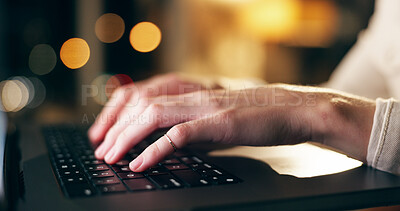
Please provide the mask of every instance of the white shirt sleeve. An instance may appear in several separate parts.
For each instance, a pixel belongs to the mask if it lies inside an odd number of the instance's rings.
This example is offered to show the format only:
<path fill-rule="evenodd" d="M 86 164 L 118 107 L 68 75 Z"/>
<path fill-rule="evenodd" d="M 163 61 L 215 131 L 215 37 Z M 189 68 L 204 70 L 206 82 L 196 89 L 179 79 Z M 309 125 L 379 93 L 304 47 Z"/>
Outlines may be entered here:
<path fill-rule="evenodd" d="M 376 101 L 376 108 L 372 130 L 368 147 L 367 157 L 367 161 L 368 165 L 380 170 L 385 171 L 396 174 L 400 174 L 400 102 L 393 99 L 383 100 L 385 99 L 378 98 Z"/>
<path fill-rule="evenodd" d="M 370 137 L 367 155 L 367 164 L 380 170 L 400 174 L 400 102 L 393 99 L 384 100 L 380 98 L 387 98 L 392 97 L 400 100 L 400 1 L 386 0 L 377 0 L 374 13 L 366 30 L 360 34 L 359 38 L 356 44 L 345 57 L 332 75 L 326 86 L 332 88 L 371 98 L 377 98 L 373 126 Z"/>
<path fill-rule="evenodd" d="M 375 12 L 371 18 L 367 29 L 361 32 L 359 35 L 356 43 L 346 55 L 337 67 L 331 76 L 328 82 L 324 85 L 330 88 L 336 89 L 362 96 L 375 99 L 379 97 L 387 98 L 391 97 L 390 88 L 387 80 L 387 76 L 383 70 L 388 68 L 382 66 L 382 63 L 389 64 L 382 55 L 386 55 L 387 45 L 387 34 L 390 34 L 393 30 L 393 26 L 387 23 L 385 16 L 389 15 L 386 5 L 392 3 L 385 0 L 380 0 L 376 2 Z"/>

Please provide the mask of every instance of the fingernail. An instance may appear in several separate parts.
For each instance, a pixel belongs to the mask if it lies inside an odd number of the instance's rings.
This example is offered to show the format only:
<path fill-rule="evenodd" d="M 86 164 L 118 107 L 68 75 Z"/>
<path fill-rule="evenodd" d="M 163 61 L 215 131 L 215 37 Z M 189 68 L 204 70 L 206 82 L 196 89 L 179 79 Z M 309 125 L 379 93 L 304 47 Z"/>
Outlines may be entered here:
<path fill-rule="evenodd" d="M 104 154 L 104 145 L 102 144 L 95 150 L 95 154 L 96 158 L 103 158 Z"/>
<path fill-rule="evenodd" d="M 132 161 L 129 165 L 129 166 L 132 171 L 135 171 L 142 165 L 143 161 L 143 157 L 142 156 L 138 156 L 137 158 Z"/>
<path fill-rule="evenodd" d="M 107 162 L 111 162 L 115 154 L 115 149 L 113 148 L 106 154 L 105 159 Z"/>

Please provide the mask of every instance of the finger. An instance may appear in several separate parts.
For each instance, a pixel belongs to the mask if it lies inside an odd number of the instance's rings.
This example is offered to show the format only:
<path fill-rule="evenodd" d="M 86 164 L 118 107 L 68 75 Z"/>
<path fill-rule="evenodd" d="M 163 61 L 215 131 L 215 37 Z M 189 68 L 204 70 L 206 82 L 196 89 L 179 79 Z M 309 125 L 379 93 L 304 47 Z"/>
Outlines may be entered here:
<path fill-rule="evenodd" d="M 155 103 L 164 101 L 163 97 L 157 97 L 155 98 L 142 98 L 138 105 L 131 107 L 127 106 L 120 112 L 119 119 L 111 128 L 107 133 L 105 138 L 102 144 L 95 150 L 95 155 L 97 159 L 104 159 L 106 154 L 108 154 L 111 149 L 115 143 L 119 135 L 130 125 L 135 125 L 134 120 L 138 118 L 143 111 L 147 108 L 151 101 Z M 176 100 L 173 97 L 172 100 Z M 141 118 L 143 119 L 143 115 Z"/>
<path fill-rule="evenodd" d="M 145 81 L 134 83 L 137 85 L 129 85 L 125 90 L 122 88 L 117 90 L 114 97 L 108 102 L 88 132 L 89 139 L 95 144 L 96 144 L 103 140 L 109 130 L 118 118 L 120 112 L 132 96 L 132 94 L 135 90 L 143 96 L 153 96 L 169 94 L 178 94 L 184 92 L 190 92 L 200 90 L 204 88 L 201 85 L 193 83 L 181 81 L 174 73 L 165 75 L 154 77 Z M 140 92 L 138 91 L 140 88 Z"/>
<path fill-rule="evenodd" d="M 95 154 L 96 158 L 102 160 L 112 147 L 114 144 L 119 134 L 141 114 L 145 108 L 146 107 L 140 106 L 136 106 L 138 107 L 125 107 L 120 113 L 120 118 L 108 131 L 104 140 L 100 146 L 96 149 Z"/>
<path fill-rule="evenodd" d="M 213 121 L 214 117 L 213 117 L 190 121 L 176 125 L 169 130 L 166 134 L 171 140 L 177 149 L 180 149 L 189 143 L 192 143 L 202 141 L 219 141 L 226 137 L 226 132 L 229 131 L 225 128 L 229 125 L 224 123 L 221 124 L 217 123 L 221 120 Z M 174 148 L 165 136 L 163 136 L 144 150 L 135 160 L 130 163 L 130 169 L 135 172 L 141 172 L 155 165 L 160 162 L 168 155 L 174 152 Z"/>
<path fill-rule="evenodd" d="M 110 150 L 104 158 L 107 163 L 114 163 L 121 159 L 129 150 L 139 142 L 149 135 L 154 131 L 159 128 L 163 128 L 171 126 L 182 122 L 192 120 L 189 118 L 195 118 L 195 115 L 188 115 L 194 112 L 192 107 L 184 106 L 177 106 L 176 103 L 166 103 L 162 104 L 153 104 L 146 109 L 136 120 L 122 131 L 118 136 L 113 147 Z"/>
<path fill-rule="evenodd" d="M 92 143 L 96 144 L 103 140 L 107 132 L 116 121 L 120 112 L 124 107 L 131 97 L 135 89 L 132 85 L 127 87 L 118 89 L 114 92 L 110 100 L 107 102 L 102 111 L 96 119 L 94 124 L 91 127 L 88 132 L 88 136 Z"/>
<path fill-rule="evenodd" d="M 115 123 L 121 115 L 120 114 L 126 105 L 130 100 L 137 102 L 140 98 L 152 96 L 156 96 L 160 94 L 160 88 L 165 81 L 161 80 L 156 80 L 152 78 L 147 80 L 124 86 L 116 90 L 99 115 L 95 122 L 89 130 L 88 133 L 89 138 L 95 145 L 104 139 L 108 131 Z"/>

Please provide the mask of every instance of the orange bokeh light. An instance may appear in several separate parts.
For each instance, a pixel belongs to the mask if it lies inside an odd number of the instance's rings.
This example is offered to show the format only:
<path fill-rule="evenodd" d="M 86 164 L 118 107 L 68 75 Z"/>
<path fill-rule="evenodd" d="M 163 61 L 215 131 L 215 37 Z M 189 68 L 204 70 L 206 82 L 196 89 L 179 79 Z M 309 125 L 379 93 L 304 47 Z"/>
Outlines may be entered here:
<path fill-rule="evenodd" d="M 72 38 L 68 40 L 62 45 L 60 52 L 60 57 L 62 61 L 68 68 L 72 69 L 76 69 L 80 68 L 86 64 L 89 59 L 90 55 L 90 49 L 86 41 L 80 38 Z"/>
<path fill-rule="evenodd" d="M 157 48 L 161 41 L 161 37 L 162 37 L 160 29 L 154 24 L 150 22 L 140 22 L 133 27 L 130 33 L 130 42 L 133 48 L 138 51 L 141 52 L 148 52 L 152 51 Z"/>

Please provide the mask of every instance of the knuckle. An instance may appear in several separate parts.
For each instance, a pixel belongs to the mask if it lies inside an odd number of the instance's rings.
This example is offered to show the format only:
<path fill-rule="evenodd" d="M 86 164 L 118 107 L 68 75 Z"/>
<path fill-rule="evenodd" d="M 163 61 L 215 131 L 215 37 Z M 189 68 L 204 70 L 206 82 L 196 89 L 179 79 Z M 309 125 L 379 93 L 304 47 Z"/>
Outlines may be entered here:
<path fill-rule="evenodd" d="M 162 125 L 163 121 L 163 117 L 164 105 L 160 104 L 152 104 L 148 106 L 145 113 L 145 118 L 150 122 L 156 127 L 158 128 Z"/>
<path fill-rule="evenodd" d="M 168 130 L 168 136 L 169 136 L 174 140 L 180 140 L 180 142 L 178 143 L 174 143 L 180 145 L 179 147 L 182 145 L 186 145 L 185 144 L 187 141 L 189 136 L 190 126 L 187 124 L 178 124 L 180 125 L 176 125 L 171 128 L 169 132 Z"/>
<path fill-rule="evenodd" d="M 113 97 L 117 97 L 124 94 L 125 92 L 125 87 L 119 87 L 115 89 L 112 94 Z"/>
<path fill-rule="evenodd" d="M 151 145 L 152 146 L 147 148 L 148 150 L 148 152 L 147 152 L 149 156 L 153 158 L 159 156 L 161 153 L 161 149 L 159 145 L 159 143 L 155 142 Z"/>
<path fill-rule="evenodd" d="M 138 102 L 138 106 L 142 107 L 146 107 L 148 104 L 148 98 L 143 97 L 141 98 L 140 98 Z"/>
<path fill-rule="evenodd" d="M 148 111 L 153 114 L 162 114 L 162 113 L 164 109 L 164 105 L 160 104 L 150 104 L 148 108 Z"/>
<path fill-rule="evenodd" d="M 119 135 L 117 141 L 118 143 L 122 142 L 128 138 L 127 130 L 123 130 Z"/>

